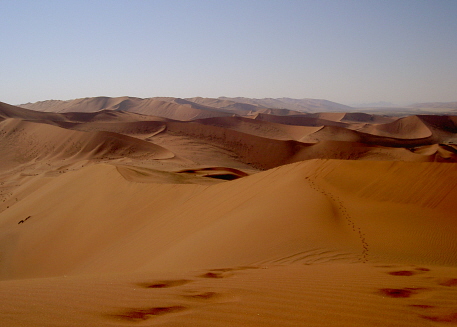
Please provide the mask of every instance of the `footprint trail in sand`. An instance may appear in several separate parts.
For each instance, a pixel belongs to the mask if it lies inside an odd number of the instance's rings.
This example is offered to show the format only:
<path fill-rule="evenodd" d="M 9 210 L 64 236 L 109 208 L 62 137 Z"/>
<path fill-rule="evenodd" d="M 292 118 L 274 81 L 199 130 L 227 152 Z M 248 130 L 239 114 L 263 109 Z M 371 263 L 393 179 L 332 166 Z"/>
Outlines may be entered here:
<path fill-rule="evenodd" d="M 328 191 L 326 191 L 319 187 L 315 181 L 315 179 L 311 177 L 304 178 L 308 181 L 312 189 L 322 194 L 328 198 L 338 209 L 342 216 L 346 221 L 348 226 L 351 226 L 353 232 L 357 233 L 358 236 L 362 244 L 362 251 L 360 261 L 364 263 L 368 261 L 369 249 L 368 243 L 366 242 L 366 238 L 360 227 L 356 226 L 352 218 L 349 214 L 347 209 L 342 200 Z"/>

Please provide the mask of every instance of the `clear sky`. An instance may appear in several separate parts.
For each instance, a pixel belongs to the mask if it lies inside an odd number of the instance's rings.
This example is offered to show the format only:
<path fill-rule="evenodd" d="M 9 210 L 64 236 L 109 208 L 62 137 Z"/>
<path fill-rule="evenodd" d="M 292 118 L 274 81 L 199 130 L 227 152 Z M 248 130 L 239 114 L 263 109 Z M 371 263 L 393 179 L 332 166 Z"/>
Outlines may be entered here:
<path fill-rule="evenodd" d="M 301 0 L 189 0 L 185 1 L 163 0 L 152 1 L 116 0 L 39 1 L 0 0 L 0 101 L 15 104 L 51 99 L 69 99 L 97 96 L 122 96 L 151 97 L 156 96 L 201 97 L 238 96 L 260 98 L 268 97 L 319 98 L 347 104 L 383 101 L 399 104 L 436 101 L 457 101 L 457 0 L 451 0 L 359 0 Z"/>

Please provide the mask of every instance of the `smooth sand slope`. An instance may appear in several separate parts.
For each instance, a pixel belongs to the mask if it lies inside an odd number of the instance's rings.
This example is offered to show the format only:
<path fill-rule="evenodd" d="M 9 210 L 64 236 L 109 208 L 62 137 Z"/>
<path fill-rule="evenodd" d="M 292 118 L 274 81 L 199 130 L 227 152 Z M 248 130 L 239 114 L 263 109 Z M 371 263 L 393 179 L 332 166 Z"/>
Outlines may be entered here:
<path fill-rule="evenodd" d="M 176 270 L 247 265 L 276 262 L 299 261 L 309 250 L 324 249 L 329 250 L 329 259 L 341 256 L 354 262 L 370 260 L 393 259 L 403 262 L 453 265 L 457 263 L 457 245 L 454 239 L 457 227 L 453 211 L 453 202 L 456 196 L 457 175 L 453 164 L 426 163 L 374 162 L 368 167 L 363 162 L 329 161 L 314 160 L 285 166 L 227 183 L 210 186 L 143 183 L 126 181 L 113 165 L 97 165 L 59 176 L 2 213 L 2 230 L 14 231 L 17 242 L 8 246 L 14 249 L 13 260 L 5 264 L 4 277 L 45 277 L 65 274 L 123 272 L 135 270 Z M 17 217 L 29 217 L 30 221 L 18 225 Z M 71 211 L 65 198 L 72 197 Z M 422 176 L 420 184 L 414 180 L 414 176 Z"/>
<path fill-rule="evenodd" d="M 457 180 L 455 164 L 429 163 L 374 162 L 369 166 L 360 161 L 325 161 L 315 160 L 285 166 L 233 181 L 210 186 L 129 182 L 111 165 L 97 165 L 61 175 L 1 213 L 3 313 L 0 318 L 4 323 L 31 326 L 40 322 L 46 325 L 126 325 L 139 323 L 189 326 L 236 325 L 270 326 L 274 324 L 297 325 L 317 324 L 346 326 L 372 324 L 407 326 L 428 325 L 436 321 L 453 321 L 457 281 L 456 223 L 453 211 Z"/>
<path fill-rule="evenodd" d="M 54 112 L 37 112 L 0 103 L 0 326 L 448 326 L 457 324 L 457 216 L 454 209 L 457 196 L 456 121 L 452 116 L 413 116 L 398 118 L 364 114 L 326 113 L 276 116 L 258 112 L 269 109 L 256 104 L 240 104 L 234 100 L 157 98 L 150 100 L 168 113 L 162 117 L 120 110 L 144 99 L 127 98 L 84 98 L 85 112 L 67 112 L 63 103 L 53 101 Z M 228 114 L 229 110 L 248 112 L 244 117 Z"/>

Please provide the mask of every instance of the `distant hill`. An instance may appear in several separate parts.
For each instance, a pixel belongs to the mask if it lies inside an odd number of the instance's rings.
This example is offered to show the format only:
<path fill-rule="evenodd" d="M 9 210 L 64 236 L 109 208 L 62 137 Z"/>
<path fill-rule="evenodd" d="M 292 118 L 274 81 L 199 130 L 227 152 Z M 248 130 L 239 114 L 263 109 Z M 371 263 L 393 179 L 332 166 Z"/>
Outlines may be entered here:
<path fill-rule="evenodd" d="M 59 100 L 49 100 L 18 105 L 22 108 L 38 111 L 62 113 L 71 112 L 95 112 L 103 110 L 109 110 L 122 111 L 163 117 L 178 120 L 189 120 L 229 116 L 234 114 L 243 116 L 248 114 L 261 113 L 273 114 L 278 116 L 293 115 L 304 113 L 329 112 L 344 112 L 353 111 L 354 108 L 326 100 L 312 99 L 301 99 L 281 98 L 277 99 L 225 98 L 207 98 L 197 97 L 184 99 L 171 97 L 138 98 L 134 97 L 102 97 L 83 98 L 63 101 Z"/>
<path fill-rule="evenodd" d="M 227 97 L 211 98 L 196 97 L 190 98 L 162 97 L 142 98 L 123 96 L 125 97 L 105 97 L 101 96 L 67 100 L 49 100 L 18 105 L 19 107 L 31 110 L 54 113 L 82 112 L 91 113 L 106 110 L 127 112 L 151 116 L 157 116 L 170 119 L 184 121 L 217 117 L 226 117 L 234 115 L 242 116 L 255 115 L 260 113 L 278 116 L 291 116 L 321 113 L 349 113 L 364 112 L 370 114 L 386 115 L 399 117 L 415 114 L 428 114 L 455 115 L 457 111 L 457 102 L 418 103 L 408 106 L 391 106 L 387 103 L 380 102 L 373 106 L 359 107 L 352 107 L 322 99 L 265 98 L 261 99 L 239 97 L 231 98 Z"/>
<path fill-rule="evenodd" d="M 380 102 L 378 107 L 374 104 L 367 104 L 367 106 L 363 106 L 361 105 L 354 108 L 354 111 L 363 112 L 371 114 L 385 115 L 401 117 L 399 116 L 406 116 L 415 114 L 418 115 L 457 115 L 457 102 L 434 102 L 432 103 L 416 103 L 411 105 L 403 106 L 389 106 L 391 105 L 382 106 Z"/>
<path fill-rule="evenodd" d="M 352 104 L 353 107 L 360 108 L 364 108 L 381 107 L 392 107 L 396 106 L 396 105 L 390 102 L 382 101 L 377 101 L 379 102 L 366 103 L 362 103 Z"/>
<path fill-rule="evenodd" d="M 193 103 L 183 99 L 175 98 L 146 98 L 146 99 L 131 97 L 93 97 L 62 101 L 51 100 L 24 104 L 18 106 L 28 109 L 37 111 L 63 113 L 74 112 L 82 112 L 87 113 L 96 112 L 104 110 L 121 111 L 153 116 L 158 116 L 171 119 L 187 121 L 188 120 L 225 116 L 230 116 L 231 114 L 214 108 Z"/>
<path fill-rule="evenodd" d="M 416 103 L 414 104 L 409 106 L 409 107 L 416 108 L 427 108 L 446 109 L 450 109 L 457 110 L 457 102 L 433 102 L 431 103 Z"/>
<path fill-rule="evenodd" d="M 353 111 L 355 108 L 323 99 L 311 99 L 303 98 L 305 99 L 279 98 L 270 98 L 258 99 L 238 97 L 235 98 L 221 97 L 218 99 L 228 100 L 241 103 L 244 103 L 261 106 L 268 108 L 283 109 L 295 110 L 295 111 L 311 113 L 332 111 L 333 112 L 344 112 Z"/>

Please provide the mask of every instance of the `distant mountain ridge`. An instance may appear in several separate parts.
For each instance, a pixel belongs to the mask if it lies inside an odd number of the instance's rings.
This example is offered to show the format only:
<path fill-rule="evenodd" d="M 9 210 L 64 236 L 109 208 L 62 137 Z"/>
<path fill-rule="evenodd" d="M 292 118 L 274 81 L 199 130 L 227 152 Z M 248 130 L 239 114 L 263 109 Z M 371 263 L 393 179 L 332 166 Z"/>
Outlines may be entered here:
<path fill-rule="evenodd" d="M 312 113 L 326 111 L 341 112 L 345 112 L 353 110 L 355 108 L 341 104 L 327 100 L 321 99 L 311 99 L 307 98 L 301 99 L 296 99 L 284 97 L 282 98 L 270 98 L 258 99 L 238 97 L 234 98 L 221 97 L 218 99 L 230 100 L 236 102 L 257 105 L 269 108 L 280 109 L 284 109 L 293 110 L 301 112 Z"/>
<path fill-rule="evenodd" d="M 62 113 L 67 112 L 93 112 L 103 110 L 118 110 L 150 115 L 156 115 L 172 119 L 180 119 L 176 116 L 181 116 L 184 108 L 188 112 L 185 119 L 198 119 L 236 114 L 240 115 L 253 114 L 258 112 L 279 115 L 285 115 L 305 113 L 328 112 L 343 112 L 352 111 L 354 108 L 326 100 L 315 99 L 267 98 L 263 99 L 241 98 L 208 98 L 196 97 L 192 98 L 158 97 L 149 98 L 123 97 L 107 97 L 102 96 L 67 100 L 49 100 L 18 105 L 23 108 L 37 111 Z"/>
<path fill-rule="evenodd" d="M 430 103 L 416 103 L 409 106 L 409 107 L 416 108 L 428 108 L 447 109 L 456 109 L 457 111 L 457 102 L 434 102 Z"/>
<path fill-rule="evenodd" d="M 434 114 L 455 115 L 457 111 L 457 102 L 418 103 L 406 106 L 353 107 L 323 99 L 311 99 L 307 98 L 301 99 L 285 98 L 266 98 L 260 99 L 240 97 L 227 97 L 211 98 L 197 97 L 187 98 L 165 97 L 140 98 L 127 96 L 119 97 L 111 97 L 102 96 L 65 100 L 48 100 L 18 105 L 19 107 L 36 111 L 59 113 L 77 112 L 90 113 L 104 110 L 113 111 L 121 111 L 151 116 L 157 116 L 169 119 L 184 121 L 217 117 L 224 117 L 236 115 L 241 116 L 264 114 L 279 116 L 291 116 L 322 113 L 334 113 L 365 112 L 371 114 L 402 116 L 414 114 Z"/>
<path fill-rule="evenodd" d="M 379 102 L 361 103 L 351 104 L 353 107 L 360 108 L 380 107 L 392 107 L 397 106 L 393 103 L 391 102 L 381 101 L 377 101 Z"/>

